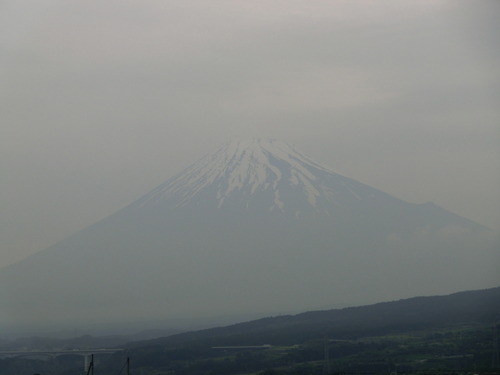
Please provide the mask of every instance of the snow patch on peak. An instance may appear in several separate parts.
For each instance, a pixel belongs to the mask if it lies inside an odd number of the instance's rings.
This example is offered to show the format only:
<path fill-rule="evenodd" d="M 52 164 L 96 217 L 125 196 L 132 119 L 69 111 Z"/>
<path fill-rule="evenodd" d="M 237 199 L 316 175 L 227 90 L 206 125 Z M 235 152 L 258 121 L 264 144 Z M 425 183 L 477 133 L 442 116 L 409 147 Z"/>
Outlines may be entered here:
<path fill-rule="evenodd" d="M 297 173 L 297 171 L 292 170 L 292 175 L 290 179 L 290 182 L 295 185 L 299 185 L 305 193 L 307 197 L 307 200 L 311 205 L 316 206 L 316 199 L 320 196 L 320 192 L 316 189 L 311 181 L 315 179 L 314 176 L 310 179 L 306 174 Z"/>
<path fill-rule="evenodd" d="M 274 209 L 275 207 L 282 211 L 284 210 L 284 202 L 281 200 L 279 190 L 275 190 L 274 197 L 275 197 L 274 202 L 274 204 L 272 208 L 270 209 Z"/>

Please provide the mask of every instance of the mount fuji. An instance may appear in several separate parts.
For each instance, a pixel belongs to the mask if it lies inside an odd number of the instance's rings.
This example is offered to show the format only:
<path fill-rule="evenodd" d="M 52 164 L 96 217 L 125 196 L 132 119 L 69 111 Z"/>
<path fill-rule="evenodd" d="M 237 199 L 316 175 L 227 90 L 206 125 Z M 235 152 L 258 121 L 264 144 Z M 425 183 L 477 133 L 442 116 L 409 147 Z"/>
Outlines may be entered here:
<path fill-rule="evenodd" d="M 210 317 L 244 314 L 274 314 L 375 302 L 427 294 L 439 294 L 468 289 L 479 289 L 498 285 L 499 246 L 498 237 L 482 226 L 430 203 L 416 204 L 405 202 L 381 191 L 330 171 L 311 160 L 288 144 L 274 140 L 255 139 L 246 141 L 233 141 L 197 162 L 130 205 L 53 246 L 10 266 L 0 269 L 0 321 L 7 325 L 26 326 L 67 324 L 71 326 L 122 321 L 144 321 Z"/>

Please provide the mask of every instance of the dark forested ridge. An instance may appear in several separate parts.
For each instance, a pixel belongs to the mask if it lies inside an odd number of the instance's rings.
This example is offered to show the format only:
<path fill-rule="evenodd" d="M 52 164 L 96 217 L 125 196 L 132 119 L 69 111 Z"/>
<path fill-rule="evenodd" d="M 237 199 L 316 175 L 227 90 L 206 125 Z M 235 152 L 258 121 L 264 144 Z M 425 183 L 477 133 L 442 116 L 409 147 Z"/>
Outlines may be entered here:
<path fill-rule="evenodd" d="M 271 317 L 224 327 L 180 334 L 145 342 L 138 342 L 127 345 L 128 352 L 134 359 L 134 368 L 149 374 L 248 374 L 271 375 L 338 374 L 386 374 L 390 373 L 409 374 L 452 374 L 465 373 L 498 374 L 500 370 L 498 358 L 498 340 L 500 316 L 500 287 L 486 290 L 463 292 L 445 296 L 420 297 L 366 306 L 324 311 L 315 311 L 294 315 Z"/>
<path fill-rule="evenodd" d="M 500 287 L 483 290 L 462 292 L 444 296 L 419 297 L 390 302 L 385 302 L 372 305 L 331 310 L 306 312 L 301 314 L 270 317 L 229 326 L 179 334 L 146 342 L 132 343 L 129 347 L 160 345 L 168 346 L 183 343 L 209 343 L 215 345 L 235 345 L 244 343 L 248 345 L 267 344 L 279 345 L 300 343 L 305 340 L 326 336 L 344 338 L 354 338 L 359 336 L 388 334 L 392 332 L 429 329 L 446 325 L 465 323 L 493 323 L 500 320 Z"/>
<path fill-rule="evenodd" d="M 420 297 L 366 306 L 324 311 L 315 311 L 294 315 L 271 317 L 229 326 L 184 333 L 153 340 L 130 343 L 120 348 L 125 349 L 112 355 L 97 357 L 96 367 L 101 375 L 122 374 L 126 357 L 130 358 L 130 373 L 145 375 L 235 375 L 239 374 L 274 375 L 341 374 L 489 374 L 500 374 L 499 346 L 500 324 L 500 287 L 491 289 L 458 293 L 446 296 Z M 74 354 L 48 360 L 10 358 L 0 359 L 0 375 L 31 375 L 35 373 L 61 375 L 82 373 L 83 359 Z"/>

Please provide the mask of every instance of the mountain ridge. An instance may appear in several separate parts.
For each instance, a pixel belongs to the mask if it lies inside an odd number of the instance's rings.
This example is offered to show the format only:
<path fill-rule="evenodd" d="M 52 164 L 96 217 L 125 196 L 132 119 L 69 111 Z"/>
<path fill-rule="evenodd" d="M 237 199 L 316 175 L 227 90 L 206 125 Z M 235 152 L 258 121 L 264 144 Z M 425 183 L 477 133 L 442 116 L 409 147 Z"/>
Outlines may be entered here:
<path fill-rule="evenodd" d="M 374 334 L 384 334 L 390 332 L 418 330 L 464 323 L 497 324 L 500 318 L 500 286 L 488 289 L 461 291 L 447 295 L 431 296 L 420 296 L 394 301 L 388 301 L 367 305 L 315 311 L 308 311 L 292 315 L 273 316 L 235 324 L 176 334 L 151 340 L 128 343 L 126 347 L 130 348 L 157 345 L 177 345 L 204 341 L 208 340 L 211 345 L 256 345 L 260 344 L 283 345 L 295 344 L 305 340 L 320 339 L 330 335 L 343 338 L 352 338 Z M 297 334 L 296 341 L 287 341 Z"/>
<path fill-rule="evenodd" d="M 344 305 L 497 285 L 498 243 L 480 225 L 435 206 L 408 203 L 367 185 L 328 171 L 281 141 L 259 141 L 231 142 L 187 168 L 135 202 L 53 246 L 0 271 L 0 317 L 13 324 L 35 324 L 42 315 L 53 324 L 65 321 L 94 321 L 144 319 L 249 314 L 260 312 L 293 311 L 334 303 Z"/>
<path fill-rule="evenodd" d="M 258 190 L 279 190 L 278 184 L 287 177 L 288 181 L 293 185 L 301 185 L 307 197 L 308 202 L 314 206 L 316 198 L 320 193 L 310 182 L 319 178 L 304 167 L 305 163 L 316 172 L 328 173 L 342 180 L 338 183 L 342 185 L 351 184 L 360 187 L 365 185 L 331 171 L 313 161 L 308 157 L 299 152 L 292 146 L 274 139 L 268 140 L 258 138 L 249 140 L 234 140 L 224 145 L 215 153 L 199 160 L 183 171 L 161 184 L 150 193 L 140 199 L 137 203 L 146 204 L 149 200 L 160 199 L 162 195 L 174 195 L 179 190 L 185 190 L 186 186 L 195 185 L 196 189 L 186 198 L 191 198 L 203 188 L 216 182 L 219 189 L 215 195 L 218 202 L 218 208 L 222 205 L 226 196 L 235 190 L 240 190 L 246 185 L 248 189 L 245 194 L 253 194 Z M 277 208 L 282 208 L 280 200 L 277 196 L 275 201 Z M 187 204 L 186 200 L 180 200 L 178 207 Z M 289 175 L 285 177 L 281 170 L 289 170 Z M 354 198 L 361 199 L 355 192 L 351 191 Z M 380 193 L 389 197 L 388 194 L 376 189 Z M 274 164 L 281 164 L 281 169 Z M 271 206 L 271 210 L 275 207 Z"/>

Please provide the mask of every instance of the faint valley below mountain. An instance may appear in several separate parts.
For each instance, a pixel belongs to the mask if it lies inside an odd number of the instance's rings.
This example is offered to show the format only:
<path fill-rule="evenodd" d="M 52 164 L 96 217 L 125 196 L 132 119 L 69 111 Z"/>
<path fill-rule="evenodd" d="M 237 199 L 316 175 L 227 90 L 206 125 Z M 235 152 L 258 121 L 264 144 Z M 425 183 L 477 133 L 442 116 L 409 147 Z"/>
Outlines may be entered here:
<path fill-rule="evenodd" d="M 499 246 L 498 236 L 490 230 L 431 203 L 415 204 L 403 201 L 381 191 L 332 172 L 309 159 L 289 145 L 277 140 L 231 141 L 215 153 L 202 159 L 125 208 L 47 249 L 0 270 L 0 321 L 9 326 L 65 325 L 78 326 L 97 323 L 214 317 L 226 315 L 251 314 L 265 315 L 296 312 L 332 306 L 357 305 L 422 295 L 439 294 L 498 286 Z"/>

